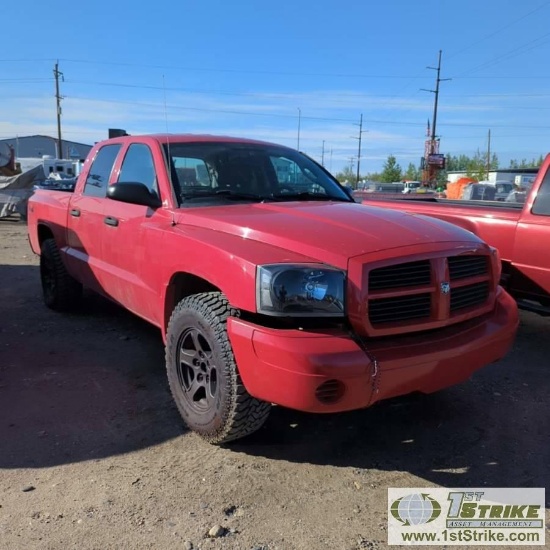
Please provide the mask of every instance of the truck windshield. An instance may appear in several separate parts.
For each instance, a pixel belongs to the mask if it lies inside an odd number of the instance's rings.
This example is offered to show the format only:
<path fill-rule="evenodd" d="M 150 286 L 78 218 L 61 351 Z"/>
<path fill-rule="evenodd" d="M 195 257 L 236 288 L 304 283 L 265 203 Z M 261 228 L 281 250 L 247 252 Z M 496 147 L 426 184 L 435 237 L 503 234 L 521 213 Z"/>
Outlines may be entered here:
<path fill-rule="evenodd" d="M 190 205 L 200 205 L 201 203 L 247 201 L 253 202 L 266 201 L 287 201 L 318 200 L 354 202 L 336 180 L 318 164 L 305 155 L 291 149 L 270 145 L 227 142 L 208 142 L 186 143 L 172 142 L 164 146 L 173 188 L 181 206 Z"/>

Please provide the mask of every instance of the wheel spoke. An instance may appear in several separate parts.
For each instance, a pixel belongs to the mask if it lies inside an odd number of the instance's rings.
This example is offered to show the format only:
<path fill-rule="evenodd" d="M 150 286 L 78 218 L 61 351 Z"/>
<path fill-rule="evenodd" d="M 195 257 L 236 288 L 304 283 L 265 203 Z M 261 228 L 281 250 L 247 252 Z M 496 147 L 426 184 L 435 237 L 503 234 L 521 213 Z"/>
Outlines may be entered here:
<path fill-rule="evenodd" d="M 198 344 L 198 340 L 196 336 L 196 331 L 190 330 L 182 339 L 180 347 L 180 362 L 194 370 L 199 366 L 201 359 L 201 353 L 197 346 Z"/>
<path fill-rule="evenodd" d="M 179 343 L 177 375 L 180 386 L 184 393 L 186 399 L 192 407 L 199 411 L 204 412 L 216 407 L 216 401 L 218 397 L 218 383 L 217 368 L 213 361 L 214 355 L 211 345 L 206 336 L 201 330 L 195 327 L 189 327 L 182 335 Z"/>
<path fill-rule="evenodd" d="M 192 382 L 189 388 L 188 392 L 190 396 L 193 401 L 200 401 L 204 396 L 205 390 L 204 381 L 200 381 L 196 377 Z M 207 396 L 208 394 L 207 390 L 206 392 Z"/>
<path fill-rule="evenodd" d="M 200 335 L 198 331 L 197 330 L 193 330 L 190 335 L 194 345 L 194 348 L 200 357 L 203 357 L 204 353 L 203 346 L 201 342 Z"/>
<path fill-rule="evenodd" d="M 199 355 L 196 350 L 192 350 L 186 349 L 182 347 L 180 350 L 180 363 L 192 368 L 196 367 L 200 361 Z"/>
<path fill-rule="evenodd" d="M 179 351 L 178 379 L 181 387 L 186 395 L 189 402 L 201 409 L 206 409 L 214 405 L 214 400 L 216 395 L 217 383 L 217 379 L 215 375 L 213 384 L 210 375 L 211 368 L 210 361 L 212 353 L 208 342 L 205 337 L 198 329 L 190 328 L 183 335 L 180 342 Z"/>

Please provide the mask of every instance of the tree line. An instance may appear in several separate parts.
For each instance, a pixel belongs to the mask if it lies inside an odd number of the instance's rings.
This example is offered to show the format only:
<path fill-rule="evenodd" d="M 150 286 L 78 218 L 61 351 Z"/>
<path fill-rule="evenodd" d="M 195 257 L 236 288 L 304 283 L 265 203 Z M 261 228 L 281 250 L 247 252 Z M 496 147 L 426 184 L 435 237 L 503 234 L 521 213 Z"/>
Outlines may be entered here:
<path fill-rule="evenodd" d="M 465 172 L 466 176 L 477 179 L 479 181 L 486 179 L 488 170 L 493 171 L 501 168 L 497 154 L 492 154 L 488 163 L 488 153 L 483 153 L 478 150 L 472 157 L 465 155 L 446 155 L 446 169 L 439 172 L 438 181 L 442 183 L 447 181 L 447 172 L 458 171 Z M 411 162 L 404 171 L 394 155 L 389 155 L 384 164 L 382 172 L 376 173 L 369 173 L 365 175 L 361 175 L 360 180 L 388 183 L 405 180 L 422 181 L 422 169 Z M 539 168 L 545 158 L 541 155 L 537 158 L 530 159 L 511 160 L 507 169 L 516 169 Z M 351 167 L 347 166 L 341 171 L 335 174 L 336 178 L 341 182 L 356 183 L 357 178 Z"/>

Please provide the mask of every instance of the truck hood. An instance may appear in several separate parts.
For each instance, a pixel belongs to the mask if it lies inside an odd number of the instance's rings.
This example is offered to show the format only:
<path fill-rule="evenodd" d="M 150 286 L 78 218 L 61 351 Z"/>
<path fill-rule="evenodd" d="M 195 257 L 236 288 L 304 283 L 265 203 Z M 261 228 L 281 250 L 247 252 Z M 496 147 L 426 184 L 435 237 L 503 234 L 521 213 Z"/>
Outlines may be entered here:
<path fill-rule="evenodd" d="M 180 209 L 177 223 L 217 231 L 266 244 L 303 255 L 312 259 L 345 268 L 349 258 L 379 251 L 430 243 L 461 242 L 476 245 L 482 242 L 473 233 L 437 219 L 388 209 L 354 203 L 326 202 L 286 202 L 282 203 L 264 203 L 240 205 L 204 207 L 193 209 Z"/>

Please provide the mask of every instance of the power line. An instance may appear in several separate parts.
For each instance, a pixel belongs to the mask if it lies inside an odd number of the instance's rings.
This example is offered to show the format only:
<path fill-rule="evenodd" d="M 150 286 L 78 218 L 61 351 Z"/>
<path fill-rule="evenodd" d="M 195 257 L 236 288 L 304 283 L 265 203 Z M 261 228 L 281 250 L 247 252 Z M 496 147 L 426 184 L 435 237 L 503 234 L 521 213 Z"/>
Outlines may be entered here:
<path fill-rule="evenodd" d="M 210 72 L 221 73 L 256 74 L 297 76 L 312 77 L 310 76 L 332 77 L 378 79 L 392 79 L 419 78 L 419 76 L 388 75 L 374 74 L 369 75 L 365 74 L 341 73 L 314 73 L 290 71 L 262 70 L 223 68 L 191 67 L 166 65 L 146 64 L 142 64 L 122 62 L 113 62 L 97 61 L 62 58 L 59 60 L 68 63 L 78 63 L 98 65 L 122 66 L 139 68 L 160 69 L 167 69 L 183 71 Z"/>
<path fill-rule="evenodd" d="M 30 83 L 37 82 L 35 83 L 44 82 L 50 82 L 54 79 L 50 78 L 34 78 L 28 77 L 30 78 L 8 79 L 0 79 L 1 84 L 2 83 Z"/>
<path fill-rule="evenodd" d="M 167 87 L 166 90 L 175 91 L 182 91 L 192 93 L 199 93 L 215 95 L 224 95 L 271 99 L 278 99 L 299 100 L 306 94 L 311 92 L 298 93 L 294 92 L 246 92 L 203 89 L 180 87 Z M 74 80 L 66 80 L 66 84 L 74 84 L 90 86 L 98 86 L 117 87 L 133 89 L 158 90 L 163 90 L 164 88 L 160 86 L 123 83 Z M 347 103 L 344 99 L 362 98 L 367 101 L 369 96 L 359 93 L 355 94 L 349 93 L 337 93 L 333 96 L 326 96 L 322 98 L 332 103 Z M 387 98 L 383 96 L 380 99 L 391 100 L 392 97 Z"/>
<path fill-rule="evenodd" d="M 296 119 L 296 115 L 290 114 L 256 112 L 239 110 L 223 109 L 215 109 L 195 107 L 184 107 L 177 105 L 167 105 L 167 108 L 173 110 L 185 110 L 201 112 L 206 112 L 241 115 L 279 118 L 292 119 Z M 75 96 L 71 95 L 69 99 L 74 99 L 98 102 L 98 101 L 108 103 L 130 105 L 150 107 L 160 107 L 161 105 L 157 103 L 148 103 L 131 101 L 115 100 L 100 100 L 93 98 L 82 96 Z M 353 122 L 351 119 L 328 117 L 305 116 L 301 114 L 301 120 L 312 120 L 325 121 L 344 122 L 349 123 Z"/>
<path fill-rule="evenodd" d="M 40 62 L 49 62 L 56 61 L 56 58 L 3 58 L 5 59 L 0 59 L 0 62 L 4 63 L 12 63 L 10 62 L 16 63 L 31 62 L 29 63 Z"/>
<path fill-rule="evenodd" d="M 473 42 L 469 42 L 466 47 L 456 52 L 450 54 L 446 59 L 451 59 L 458 55 L 475 47 L 486 40 L 495 36 L 504 30 L 511 27 L 515 25 L 520 21 L 527 18 L 546 6 L 550 5 L 550 2 L 545 2 L 545 3 L 532 10 L 526 14 L 516 19 L 501 27 L 489 34 L 482 38 L 478 40 Z"/>
<path fill-rule="evenodd" d="M 292 114 L 256 112 L 243 110 L 218 109 L 195 107 L 184 107 L 180 105 L 167 105 L 167 108 L 173 111 L 181 111 L 204 112 L 237 115 L 242 115 L 269 118 L 292 119 L 296 120 L 296 115 Z M 550 126 L 536 125 L 492 124 L 461 123 L 445 121 L 445 128 L 457 127 L 476 128 L 476 127 L 485 128 L 489 125 L 493 128 L 524 129 L 549 129 Z M 154 103 L 105 99 L 99 99 L 95 97 L 82 96 L 78 95 L 71 95 L 66 99 L 75 100 L 97 102 L 109 104 L 124 105 L 143 107 L 162 108 L 162 104 Z M 399 120 L 367 119 L 363 117 L 363 122 L 371 125 L 413 127 L 424 127 L 425 123 Z M 353 124 L 356 122 L 352 119 L 335 117 L 328 117 L 305 115 L 301 115 L 301 120 L 306 120 L 326 122 L 340 122 Z"/>
<path fill-rule="evenodd" d="M 447 97 L 454 98 L 494 98 L 514 98 L 521 97 L 525 98 L 529 97 L 534 98 L 541 98 L 550 97 L 550 93 L 522 93 L 504 94 L 500 94 L 497 93 L 493 94 L 448 94 Z"/>
<path fill-rule="evenodd" d="M 520 51 L 525 48 L 537 42 L 546 37 L 550 36 L 550 33 L 547 33 L 542 36 L 528 42 L 504 54 L 498 56 L 492 59 L 473 68 L 462 75 L 488 68 L 496 64 L 501 61 L 507 60 L 511 58 L 531 50 L 537 46 L 536 44 L 524 51 Z"/>
<path fill-rule="evenodd" d="M 500 75 L 502 76 L 494 75 L 490 75 L 492 80 L 496 79 L 503 80 L 527 80 L 525 79 L 534 80 L 545 80 L 550 79 L 550 75 L 539 75 L 541 74 L 533 75 L 520 75 L 517 74 L 513 75 Z M 487 80 L 487 75 L 479 76 L 468 76 L 460 75 L 452 77 L 456 80 L 467 80 L 480 79 Z"/>
<path fill-rule="evenodd" d="M 195 107 L 183 107 L 179 105 L 167 105 L 168 109 L 176 111 L 188 111 L 218 113 L 225 114 L 255 116 L 296 120 L 296 115 L 292 114 L 264 113 L 239 110 L 233 110 L 215 109 Z M 153 103 L 129 101 L 117 100 L 97 100 L 99 99 L 83 96 L 70 96 L 69 99 L 127 105 L 135 106 L 161 108 L 164 107 L 159 103 Z M 363 122 L 370 124 L 419 127 L 424 127 L 425 123 L 419 122 L 393 121 L 388 121 L 376 119 L 365 119 L 364 117 Z M 311 120 L 355 123 L 352 119 L 308 116 L 302 115 L 301 119 Z M 492 124 L 490 127 L 536 129 L 545 129 L 550 128 L 550 125 L 546 126 L 536 125 L 514 125 Z M 445 122 L 445 127 L 476 127 L 487 128 L 487 124 Z"/>

